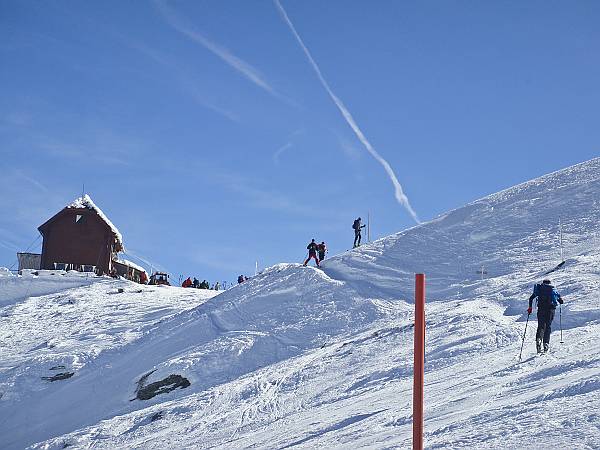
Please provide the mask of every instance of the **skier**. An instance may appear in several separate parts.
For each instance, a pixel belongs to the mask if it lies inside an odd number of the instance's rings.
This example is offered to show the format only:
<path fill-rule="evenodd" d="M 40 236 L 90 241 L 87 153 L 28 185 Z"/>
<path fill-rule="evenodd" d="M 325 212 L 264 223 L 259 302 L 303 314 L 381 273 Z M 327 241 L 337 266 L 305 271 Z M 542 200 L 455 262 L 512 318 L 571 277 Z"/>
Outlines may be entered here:
<path fill-rule="evenodd" d="M 312 239 L 311 243 L 308 244 L 307 248 L 309 251 L 309 256 L 304 263 L 305 267 L 312 257 L 313 258 L 315 259 L 317 267 L 320 267 L 319 260 L 317 256 L 317 250 L 318 246 L 315 242 L 315 239 Z"/>
<path fill-rule="evenodd" d="M 244 281 L 244 277 L 243 275 L 239 275 L 237 280 L 238 282 L 238 284 L 240 284 L 244 282 L 245 280 Z"/>
<path fill-rule="evenodd" d="M 323 240 L 317 247 L 319 260 L 321 263 L 325 258 L 325 254 L 327 251 L 326 245 Z"/>
<path fill-rule="evenodd" d="M 182 283 L 182 287 L 187 288 L 191 287 L 192 285 L 192 281 L 190 277 L 189 277 Z"/>
<path fill-rule="evenodd" d="M 354 241 L 353 248 L 360 246 L 361 238 L 361 229 L 365 227 L 367 225 L 361 225 L 361 218 L 359 217 L 353 222 L 352 228 L 353 228 L 355 233 L 355 237 Z"/>
<path fill-rule="evenodd" d="M 529 299 L 529 306 L 527 310 L 528 314 L 532 314 L 532 302 L 537 296 L 537 310 L 538 326 L 536 334 L 536 345 L 537 353 L 548 352 L 551 329 L 551 324 L 553 320 L 557 304 L 563 304 L 564 302 L 560 294 L 554 289 L 549 279 L 544 279 L 542 284 L 535 284 L 533 293 Z"/>
<path fill-rule="evenodd" d="M 199 289 L 200 288 L 200 284 L 199 280 L 195 277 L 194 276 L 193 283 L 193 288 Z"/>

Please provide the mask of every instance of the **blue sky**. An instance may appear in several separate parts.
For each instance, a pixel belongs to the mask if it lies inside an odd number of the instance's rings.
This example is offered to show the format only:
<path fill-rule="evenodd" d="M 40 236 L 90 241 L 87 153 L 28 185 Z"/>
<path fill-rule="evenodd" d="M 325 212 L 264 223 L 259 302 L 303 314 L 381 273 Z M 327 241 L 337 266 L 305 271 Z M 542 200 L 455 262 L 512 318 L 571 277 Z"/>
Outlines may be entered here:
<path fill-rule="evenodd" d="M 239 273 L 253 274 L 255 261 L 262 267 L 279 262 L 301 262 L 311 237 L 328 242 L 331 254 L 349 249 L 353 240 L 351 225 L 353 218 L 371 213 L 373 237 L 381 237 L 414 225 L 413 218 L 394 196 L 394 188 L 382 165 L 373 158 L 335 105 L 279 11 L 272 1 L 78 2 L 1 1 L 0 10 L 0 266 L 14 264 L 16 250 L 25 250 L 37 236 L 37 227 L 81 193 L 82 186 L 122 232 L 131 260 L 135 254 L 177 275 L 232 281 Z M 370 144 L 389 164 L 421 221 L 430 220 L 442 212 L 523 181 L 599 155 L 600 5 L 596 2 L 409 2 L 285 1 L 281 3 L 331 89 L 343 103 Z"/>

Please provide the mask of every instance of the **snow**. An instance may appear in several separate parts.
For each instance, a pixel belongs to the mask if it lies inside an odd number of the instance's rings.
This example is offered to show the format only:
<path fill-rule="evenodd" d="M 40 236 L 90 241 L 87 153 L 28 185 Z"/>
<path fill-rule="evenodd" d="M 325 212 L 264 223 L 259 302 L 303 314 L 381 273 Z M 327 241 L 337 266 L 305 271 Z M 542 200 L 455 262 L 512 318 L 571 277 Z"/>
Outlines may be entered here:
<path fill-rule="evenodd" d="M 62 291 L 69 288 L 89 285 L 92 281 L 90 277 L 94 277 L 96 275 L 87 273 L 83 274 L 78 272 L 74 273 L 61 271 L 23 270 L 23 276 L 0 276 L 0 307 L 14 302 L 20 300 L 24 300 L 29 297 L 45 295 Z"/>
<path fill-rule="evenodd" d="M 215 291 L 139 285 L 100 277 L 38 297 L 19 296 L 0 310 L 0 448 L 27 448 L 59 449 L 67 445 L 79 448 L 407 448 L 411 447 L 413 312 L 414 272 L 427 273 L 427 338 L 425 374 L 425 448 L 600 448 L 600 310 L 597 299 L 600 282 L 600 157 L 487 197 L 426 223 L 324 261 L 322 270 L 295 264 L 279 264 L 219 295 Z M 549 275 L 566 302 L 556 313 L 549 355 L 534 356 L 535 315 L 529 319 L 522 362 L 518 361 L 530 291 L 558 261 L 558 219 L 562 220 L 566 262 L 563 268 Z M 184 376 L 192 385 L 146 400 L 136 400 L 136 387 L 143 377 L 150 384 L 173 374 Z M 41 379 L 61 365 L 74 376 L 54 383 Z M 483 280 L 477 272 L 483 266 L 488 273 Z M 54 278 L 37 277 L 32 285 Z M 564 344 L 559 343 L 561 321 Z"/>
<path fill-rule="evenodd" d="M 73 202 L 66 206 L 66 208 L 73 208 L 77 209 L 86 208 L 94 210 L 100 217 L 110 228 L 116 237 L 118 243 L 124 248 L 123 239 L 121 234 L 117 228 L 108 218 L 98 206 L 93 202 L 91 198 L 88 194 L 84 194 L 83 196 L 76 199 Z"/>
<path fill-rule="evenodd" d="M 134 263 L 128 260 L 124 259 L 117 259 L 116 262 L 120 263 L 127 266 L 131 267 L 141 272 L 143 272 L 147 273 L 146 269 L 145 269 L 141 266 Z"/>

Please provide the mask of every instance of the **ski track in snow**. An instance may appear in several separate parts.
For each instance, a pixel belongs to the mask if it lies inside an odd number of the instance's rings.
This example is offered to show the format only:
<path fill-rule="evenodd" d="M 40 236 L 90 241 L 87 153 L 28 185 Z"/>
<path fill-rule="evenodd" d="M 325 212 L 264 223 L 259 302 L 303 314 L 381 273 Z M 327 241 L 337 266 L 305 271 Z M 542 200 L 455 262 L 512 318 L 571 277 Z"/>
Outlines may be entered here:
<path fill-rule="evenodd" d="M 600 311 L 597 292 L 600 285 L 600 159 L 596 159 L 486 197 L 426 223 L 324 261 L 323 270 L 283 263 L 211 299 L 205 291 L 133 285 L 127 282 L 102 279 L 24 299 L 15 286 L 32 280 L 12 278 L 12 299 L 0 305 L 0 447 L 58 449 L 67 445 L 80 448 L 410 448 L 412 436 L 413 289 L 415 272 L 427 273 L 427 340 L 425 374 L 425 447 L 430 448 L 600 448 Z M 534 356 L 535 314 L 529 320 L 522 362 L 518 361 L 528 295 L 545 272 L 558 264 L 558 216 L 562 219 L 566 264 L 550 276 L 567 302 L 561 307 L 564 344 L 560 344 L 559 309 L 555 315 L 550 353 Z M 148 383 L 176 373 L 189 379 L 192 385 L 146 401 L 134 400 L 137 380 L 149 372 Z M 71 378 L 53 383 L 40 379 L 58 365 L 75 372 Z M 476 272 L 483 266 L 488 273 L 483 281 Z"/>

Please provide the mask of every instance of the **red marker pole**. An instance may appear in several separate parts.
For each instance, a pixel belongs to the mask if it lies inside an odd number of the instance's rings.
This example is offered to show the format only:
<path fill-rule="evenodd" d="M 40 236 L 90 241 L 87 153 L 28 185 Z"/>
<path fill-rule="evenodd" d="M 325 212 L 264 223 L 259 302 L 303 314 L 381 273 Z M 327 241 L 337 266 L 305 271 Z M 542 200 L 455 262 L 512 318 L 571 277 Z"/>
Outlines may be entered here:
<path fill-rule="evenodd" d="M 415 279 L 415 318 L 414 351 L 414 373 L 413 396 L 413 450 L 423 450 L 423 421 L 424 379 L 424 359 L 425 337 L 425 274 L 416 274 Z"/>

